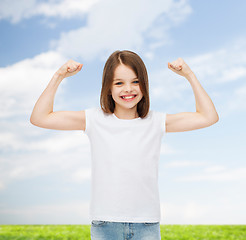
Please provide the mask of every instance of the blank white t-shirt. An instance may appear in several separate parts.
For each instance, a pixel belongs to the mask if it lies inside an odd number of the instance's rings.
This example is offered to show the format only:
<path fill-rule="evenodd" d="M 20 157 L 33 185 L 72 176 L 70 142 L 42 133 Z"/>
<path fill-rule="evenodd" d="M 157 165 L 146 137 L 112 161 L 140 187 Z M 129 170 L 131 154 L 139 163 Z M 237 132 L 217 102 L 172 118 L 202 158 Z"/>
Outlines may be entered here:
<path fill-rule="evenodd" d="M 119 222 L 160 222 L 160 206 L 158 182 L 158 170 L 161 144 L 161 140 L 165 132 L 165 127 L 166 113 L 154 111 L 150 110 L 148 114 L 145 118 L 137 118 L 128 120 L 124 119 L 120 119 L 114 114 L 105 114 L 101 108 L 91 108 L 85 110 L 86 116 L 86 126 L 85 133 L 90 141 L 92 166 L 91 173 L 91 187 L 90 220 L 97 220 Z"/>

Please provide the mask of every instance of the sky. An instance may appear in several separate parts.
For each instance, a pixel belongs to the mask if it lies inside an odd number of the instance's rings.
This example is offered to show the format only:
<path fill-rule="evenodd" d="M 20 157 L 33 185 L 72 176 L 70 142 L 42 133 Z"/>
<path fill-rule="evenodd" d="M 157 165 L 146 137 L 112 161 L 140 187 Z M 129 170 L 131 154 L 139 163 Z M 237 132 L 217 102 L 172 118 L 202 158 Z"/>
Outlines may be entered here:
<path fill-rule="evenodd" d="M 14 0 L 10 3 L 6 0 L 0 0 L 0 224 L 89 224 L 89 214 L 91 174 L 90 145 L 87 135 L 82 131 L 62 131 L 40 128 L 30 124 L 30 115 L 37 100 L 58 68 L 71 58 L 83 64 L 82 71 L 75 76 L 63 80 L 56 93 L 54 104 L 54 111 L 65 110 L 77 111 L 100 106 L 101 81 L 104 64 L 110 54 L 116 50 L 130 50 L 136 52 L 143 60 L 146 65 L 149 76 L 151 109 L 167 113 L 196 112 L 194 93 L 188 81 L 167 68 L 167 63 L 182 57 L 196 75 L 201 84 L 212 100 L 220 117 L 219 121 L 210 127 L 186 132 L 168 133 L 163 136 L 159 165 L 159 186 L 161 206 L 161 224 L 246 224 L 246 165 L 245 161 L 246 73 L 246 14 L 246 2 L 242 0 L 229 1 L 161 0 Z"/>

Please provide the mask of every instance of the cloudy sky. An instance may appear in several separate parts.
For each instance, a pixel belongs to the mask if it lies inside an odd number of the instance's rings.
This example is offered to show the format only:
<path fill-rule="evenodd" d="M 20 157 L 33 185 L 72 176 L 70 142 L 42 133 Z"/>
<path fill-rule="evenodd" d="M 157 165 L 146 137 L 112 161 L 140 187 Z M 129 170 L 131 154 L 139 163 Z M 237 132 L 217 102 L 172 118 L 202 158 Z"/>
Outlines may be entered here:
<path fill-rule="evenodd" d="M 181 56 L 188 63 L 213 101 L 220 117 L 219 122 L 209 128 L 179 133 L 167 133 L 163 138 L 159 169 L 159 184 L 161 203 L 162 224 L 246 224 L 246 203 L 245 125 L 246 109 L 246 27 L 246 2 L 242 0 L 231 1 L 163 0 L 18 0 L 0 0 L 0 152 L 0 224 L 89 224 L 90 178 L 90 147 L 88 137 L 81 131 L 61 131 L 38 128 L 29 122 L 30 116 L 35 103 L 57 69 L 66 61 L 71 58 L 84 64 L 82 71 L 75 76 L 64 80 L 59 87 L 55 99 L 54 110 L 80 110 L 99 106 L 102 72 L 105 61 L 113 51 L 126 49 L 137 52 L 144 60 L 149 74 L 151 109 L 171 113 L 195 111 L 195 100 L 191 87 L 186 79 L 176 75 L 167 68 L 167 63 Z"/>

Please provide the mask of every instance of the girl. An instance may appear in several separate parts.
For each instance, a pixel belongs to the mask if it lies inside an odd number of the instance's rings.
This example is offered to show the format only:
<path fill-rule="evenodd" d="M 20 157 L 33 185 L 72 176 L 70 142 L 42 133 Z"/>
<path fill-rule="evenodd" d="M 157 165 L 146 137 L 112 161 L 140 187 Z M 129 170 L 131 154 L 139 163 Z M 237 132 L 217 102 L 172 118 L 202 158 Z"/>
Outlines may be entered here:
<path fill-rule="evenodd" d="M 207 127 L 217 122 L 219 118 L 213 103 L 187 64 L 180 58 L 168 64 L 168 68 L 187 79 L 191 85 L 195 96 L 196 104 L 196 112 L 186 112 L 171 114 L 149 110 L 149 87 L 147 71 L 142 59 L 135 53 L 130 51 L 115 51 L 108 59 L 104 67 L 100 100 L 101 108 L 94 108 L 78 111 L 59 111 L 53 112 L 53 104 L 56 91 L 59 85 L 64 78 L 77 74 L 82 69 L 82 64 L 71 60 L 64 64 L 54 75 L 48 85 L 39 98 L 34 107 L 30 120 L 32 124 L 44 128 L 63 130 L 82 130 L 89 138 L 91 146 L 92 168 L 92 185 L 90 209 L 91 227 L 91 240 L 119 240 L 123 239 L 142 240 L 160 240 L 160 207 L 158 187 L 158 163 L 160 152 L 161 140 L 165 132 L 182 132 Z"/>

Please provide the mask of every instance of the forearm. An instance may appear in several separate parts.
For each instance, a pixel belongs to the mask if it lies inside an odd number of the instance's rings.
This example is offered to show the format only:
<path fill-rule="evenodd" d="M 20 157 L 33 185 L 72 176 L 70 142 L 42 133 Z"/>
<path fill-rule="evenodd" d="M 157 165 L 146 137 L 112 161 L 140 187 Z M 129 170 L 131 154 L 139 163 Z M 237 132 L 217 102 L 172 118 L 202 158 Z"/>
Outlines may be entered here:
<path fill-rule="evenodd" d="M 62 77 L 56 73 L 55 73 L 44 91 L 43 92 L 37 101 L 35 105 L 32 113 L 30 119 L 31 123 L 33 123 L 34 124 L 39 122 L 51 113 L 53 112 L 53 106 L 54 102 L 55 94 L 59 85 L 63 79 L 63 77 Z"/>
<path fill-rule="evenodd" d="M 196 105 L 196 112 L 200 113 L 210 121 L 215 122 L 213 121 L 218 121 L 219 117 L 214 105 L 212 101 L 198 80 L 193 72 L 192 72 L 185 78 L 188 80 L 191 85 L 195 97 Z"/>

